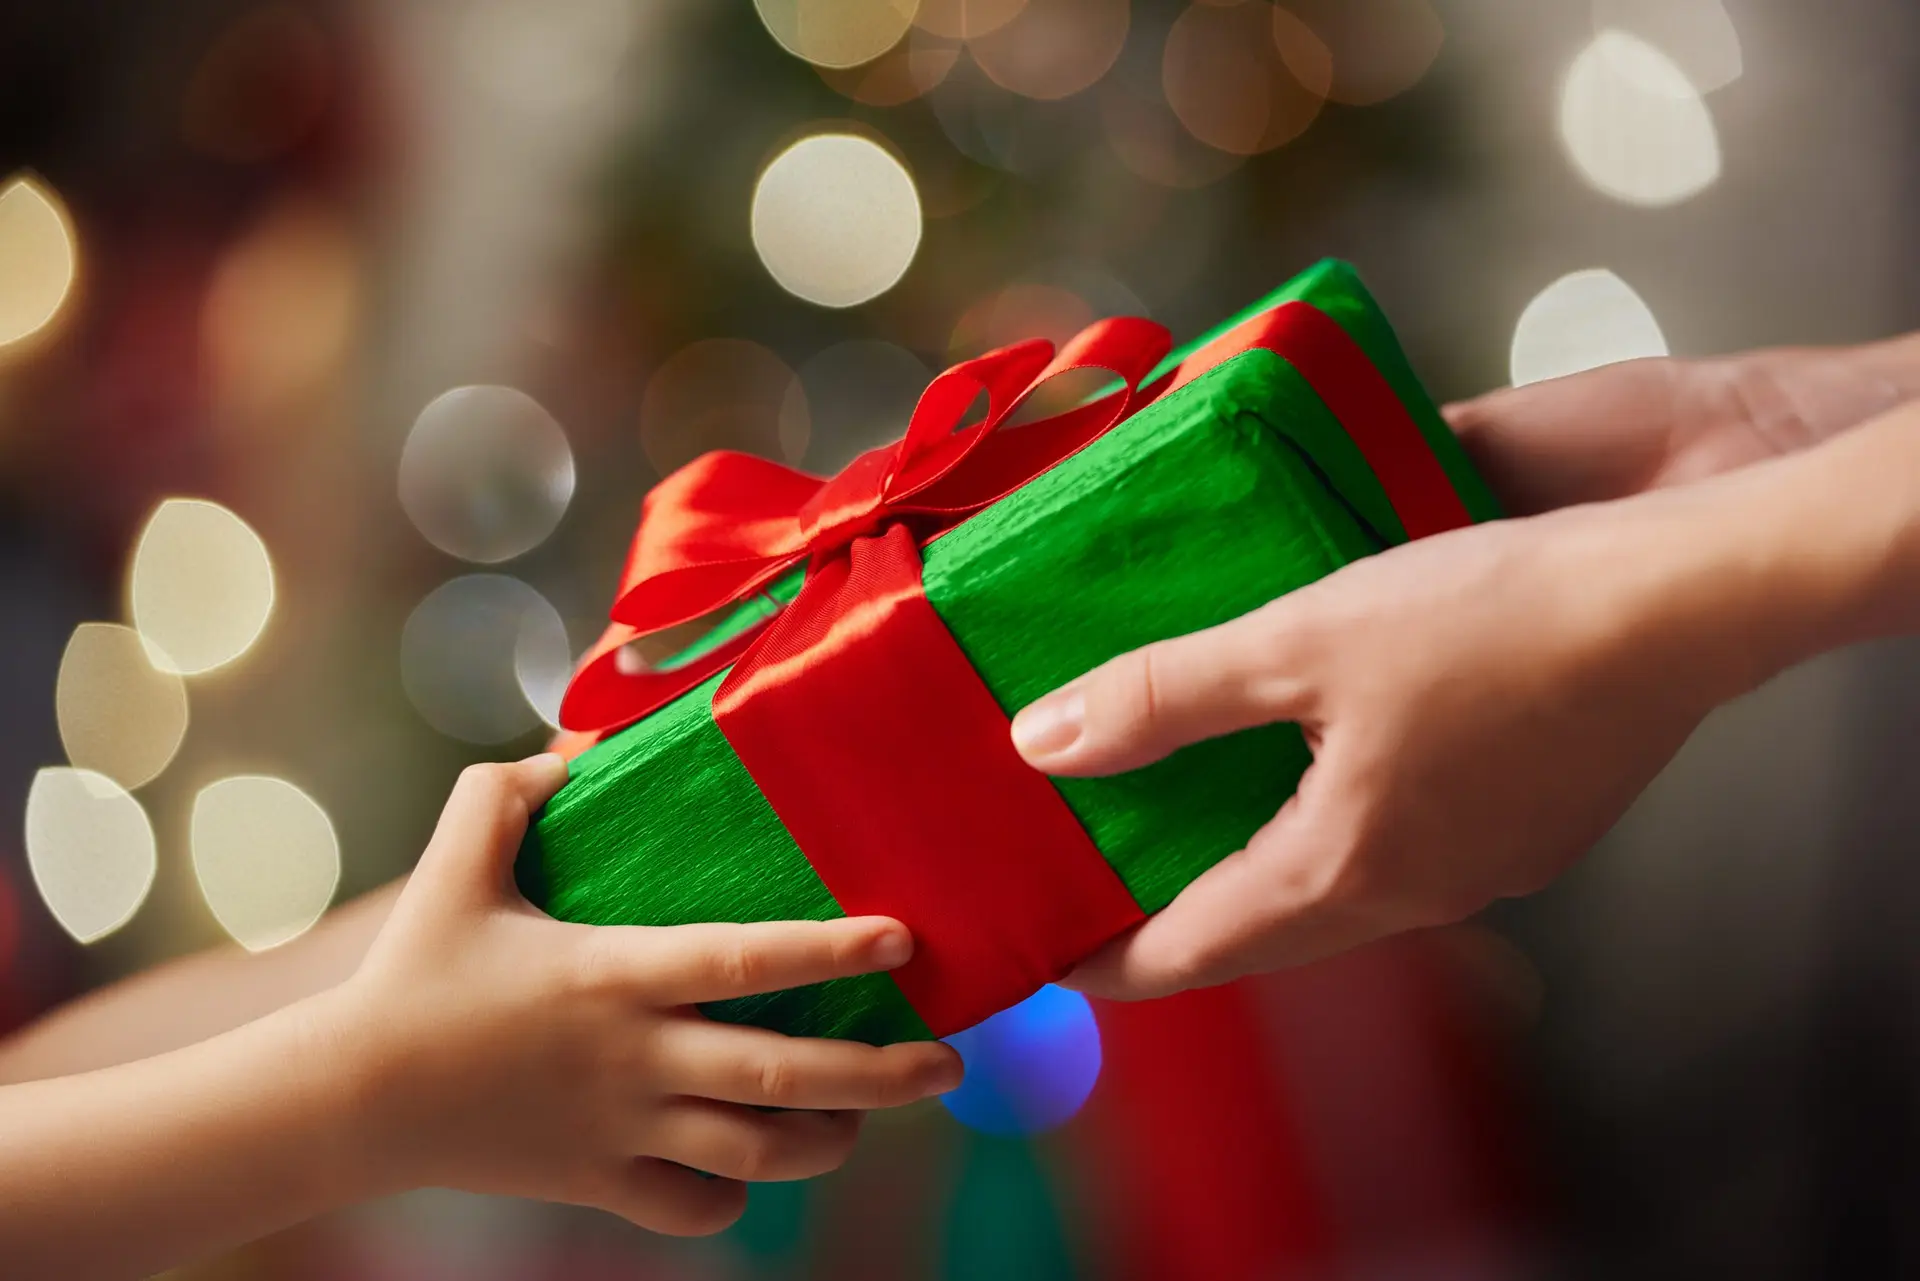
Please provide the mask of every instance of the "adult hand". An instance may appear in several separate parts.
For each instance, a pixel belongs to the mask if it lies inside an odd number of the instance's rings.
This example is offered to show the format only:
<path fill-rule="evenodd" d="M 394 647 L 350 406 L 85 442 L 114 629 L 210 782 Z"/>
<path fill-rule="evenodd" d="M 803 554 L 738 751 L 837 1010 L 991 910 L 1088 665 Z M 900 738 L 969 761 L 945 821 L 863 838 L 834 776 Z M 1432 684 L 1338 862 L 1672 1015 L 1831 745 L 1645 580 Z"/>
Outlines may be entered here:
<path fill-rule="evenodd" d="M 1604 833 L 1715 705 L 1767 678 L 1800 641 L 1753 622 L 1796 550 L 1791 540 L 1752 540 L 1744 512 L 1781 507 L 1778 498 L 1748 494 L 1761 468 L 1719 482 L 1455 531 L 1368 558 L 1228 624 L 1124 654 L 1020 712 L 1013 727 L 1027 761 L 1053 775 L 1103 775 L 1140 767 L 1195 741 L 1278 720 L 1300 724 L 1315 756 L 1297 792 L 1247 844 L 1194 882 L 1169 907 L 1085 965 L 1070 981 L 1100 995 L 1143 998 L 1312 960 L 1392 933 L 1459 921 L 1497 898 L 1537 891 Z"/>
<path fill-rule="evenodd" d="M 1447 409 L 1447 419 L 1512 513 L 1527 515 L 1579 502 L 1602 501 L 1704 478 L 1818 443 L 1920 395 L 1920 335 L 1860 347 L 1776 349 L 1702 360 L 1656 359 L 1620 363 L 1549 382 L 1499 391 Z"/>
<path fill-rule="evenodd" d="M 1228 624 L 1122 655 L 1026 709 L 1014 721 L 1015 743 L 1034 766 L 1058 775 L 1098 775 L 1141 767 L 1197 740 L 1279 720 L 1299 722 L 1316 757 L 1293 799 L 1240 850 L 1193 883 L 1170 907 L 1084 965 L 1071 981 L 1107 996 L 1145 998 L 1317 958 L 1399 931 L 1456 922 L 1497 898 L 1537 891 L 1604 833 L 1713 707 L 1838 639 L 1910 625 L 1913 611 L 1901 605 L 1920 569 L 1888 553 L 1916 536 L 1905 527 L 1920 502 L 1904 488 L 1916 425 L 1888 411 L 1920 394 L 1920 336 L 1846 350 L 1788 349 L 1707 361 L 1643 360 L 1488 396 L 1447 410 L 1449 421 L 1518 519 L 1449 533 L 1366 560 Z M 1878 416 L 1884 424 L 1803 461 L 1748 467 L 1805 450 Z"/>

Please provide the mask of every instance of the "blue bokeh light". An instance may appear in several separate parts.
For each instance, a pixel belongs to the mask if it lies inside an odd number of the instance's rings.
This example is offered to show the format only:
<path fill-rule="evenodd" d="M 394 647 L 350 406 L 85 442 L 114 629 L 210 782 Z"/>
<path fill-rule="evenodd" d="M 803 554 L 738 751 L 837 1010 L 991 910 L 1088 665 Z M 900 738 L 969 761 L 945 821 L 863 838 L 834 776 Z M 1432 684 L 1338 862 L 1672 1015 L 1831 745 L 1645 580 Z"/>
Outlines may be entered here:
<path fill-rule="evenodd" d="M 967 1068 L 963 1086 L 941 1097 L 945 1106 L 960 1122 L 987 1134 L 1011 1137 L 1035 1135 L 1062 1125 L 1079 1111 L 1097 1082 L 1102 1062 L 1100 1035 L 1089 1003 L 1080 994 L 1049 985 L 1025 1001 L 945 1040 L 961 1054 Z"/>

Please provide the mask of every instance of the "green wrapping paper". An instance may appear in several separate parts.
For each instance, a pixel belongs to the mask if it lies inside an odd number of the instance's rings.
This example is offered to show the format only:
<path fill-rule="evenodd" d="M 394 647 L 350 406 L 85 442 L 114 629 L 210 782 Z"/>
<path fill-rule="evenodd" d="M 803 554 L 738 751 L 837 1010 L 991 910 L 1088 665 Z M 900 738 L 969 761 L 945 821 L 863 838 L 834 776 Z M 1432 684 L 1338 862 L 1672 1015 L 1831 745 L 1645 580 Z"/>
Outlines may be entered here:
<path fill-rule="evenodd" d="M 1085 449 L 923 548 L 925 594 L 994 697 L 1009 714 L 1097 664 L 1143 644 L 1216 625 L 1407 537 L 1364 457 L 1298 371 L 1272 351 L 1244 352 L 1136 413 Z M 536 819 L 519 859 L 516 875 L 529 899 L 559 919 L 600 925 L 836 918 L 844 913 L 787 833 L 714 722 L 711 706 L 719 675 L 579 756 L 569 782 Z M 1242 846 L 1292 793 L 1311 756 L 1296 726 L 1272 725 L 1191 746 L 1148 768 L 1111 778 L 1056 781 L 1062 797 L 1141 908 L 1156 912 L 1210 865 Z M 1495 505 L 1409 367 L 1389 327 L 1349 266 L 1325 262 L 1174 356 L 1166 365 L 1247 317 L 1293 299 L 1331 315 L 1387 379 L 1475 520 L 1494 517 Z M 888 975 L 873 975 L 707 1006 L 710 1016 L 794 1033 L 884 1043 L 932 1035 Z M 763 619 L 776 605 L 758 600 L 737 610 L 688 657 Z M 790 600 L 800 587 L 797 573 L 775 586 L 773 600 Z"/>

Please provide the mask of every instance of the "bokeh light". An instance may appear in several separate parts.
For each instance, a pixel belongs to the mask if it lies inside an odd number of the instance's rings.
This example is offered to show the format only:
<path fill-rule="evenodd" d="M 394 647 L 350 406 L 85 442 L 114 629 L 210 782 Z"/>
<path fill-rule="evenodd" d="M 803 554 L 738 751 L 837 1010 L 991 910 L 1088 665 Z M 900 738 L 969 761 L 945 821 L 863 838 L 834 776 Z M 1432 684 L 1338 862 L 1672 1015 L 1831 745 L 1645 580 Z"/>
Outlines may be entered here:
<path fill-rule="evenodd" d="M 1707 104 L 1679 65 L 1663 51 L 1634 35 L 1610 30 L 1602 33 L 1576 58 L 1563 85 L 1559 121 L 1562 141 L 1579 174 L 1595 189 L 1620 201 L 1643 206 L 1667 206 L 1695 196 L 1719 178 L 1722 160 L 1717 131 Z"/>
<path fill-rule="evenodd" d="M 1516 326 L 1511 351 L 1511 381 L 1517 386 L 1551 379 L 1626 360 L 1665 355 L 1669 349 L 1655 315 L 1637 293 L 1613 271 L 1592 268 L 1566 275 L 1543 290 L 1525 309 Z"/>
<path fill-rule="evenodd" d="M 1026 97 L 1041 100 L 1063 99 L 1093 86 L 1112 68 L 1126 42 L 1131 17 L 1128 0 L 1028 0 L 1014 17 L 990 30 L 969 36 L 969 48 L 977 64 L 996 85 Z"/>
<path fill-rule="evenodd" d="M 523 669 L 536 694 L 542 689 L 540 663 L 549 657 L 544 645 L 556 631 L 565 636 L 564 625 L 553 606 L 535 589 L 515 577 L 496 574 L 475 574 L 452 579 L 425 597 L 408 618 L 401 637 L 401 676 L 406 692 L 421 716 L 440 733 L 467 742 L 487 745 L 508 741 L 538 727 L 542 718 L 522 684 Z"/>
<path fill-rule="evenodd" d="M 1023 1002 L 966 1031 L 948 1037 L 945 1041 L 960 1053 L 967 1071 L 961 1087 L 941 1097 L 944 1105 L 962 1123 L 986 1133 L 1008 1137 L 1037 1135 L 1066 1123 L 1081 1109 L 1097 1082 L 1102 1062 L 1101 1039 L 1092 1011 L 1084 996 L 1050 984 Z"/>
<path fill-rule="evenodd" d="M 1039 181 L 1073 163 L 1079 152 L 1078 130 L 1049 127 L 1047 116 L 1077 117 L 1080 113 L 1072 106 L 1049 112 L 1037 111 L 1031 102 L 1009 92 L 989 78 L 974 57 L 961 60 L 943 82 L 927 93 L 925 100 L 955 153 L 978 166 Z M 975 190 L 991 193 L 996 183 Z M 940 148 L 928 151 L 929 157 L 939 157 Z M 948 200 L 942 212 L 954 212 Z"/>
<path fill-rule="evenodd" d="M 62 203 L 53 191 L 32 177 L 16 176 L 0 192 L 0 282 L 0 349 L 39 333 L 55 318 L 71 291 L 76 274 L 77 252 L 75 233 Z"/>
<path fill-rule="evenodd" d="M 1325 96 L 1331 101 L 1351 105 L 1369 105 L 1385 101 L 1417 85 L 1437 59 L 1445 40 L 1444 25 L 1429 0 L 1290 0 L 1277 12 L 1304 24 L 1331 55 L 1331 79 Z"/>
<path fill-rule="evenodd" d="M 707 339 L 682 348 L 659 367 L 648 381 L 640 412 L 641 441 L 648 458 L 663 476 L 708 451 L 727 449 L 794 462 L 805 455 L 810 435 L 810 414 L 800 379 L 786 363 L 765 347 L 739 339 Z"/>
<path fill-rule="evenodd" d="M 573 672 L 575 655 L 564 622 L 555 609 L 532 605 L 522 613 L 519 631 L 514 641 L 513 662 L 515 681 L 526 701 L 549 728 L 560 729 L 560 707 Z"/>
<path fill-rule="evenodd" d="M 159 775 L 176 755 L 190 723 L 185 683 L 178 673 L 156 667 L 149 657 L 149 647 L 135 630 L 120 625 L 92 622 L 77 626 L 64 651 L 57 676 L 55 700 L 58 728 L 70 764 L 107 776 L 126 789 L 136 789 Z"/>
<path fill-rule="evenodd" d="M 771 36 L 791 54 L 822 67 L 847 68 L 871 61 L 897 44 L 912 25 L 917 7 L 916 0 L 754 0 L 755 7 Z"/>
<path fill-rule="evenodd" d="M 1241 167 L 1243 157 L 1199 143 L 1168 107 L 1162 95 L 1134 93 L 1115 85 L 1104 90 L 1101 99 L 1102 121 L 1108 143 L 1123 165 L 1136 175 L 1162 187 L 1186 189 L 1205 187 Z"/>
<path fill-rule="evenodd" d="M 776 157 L 761 175 L 754 191 L 751 219 L 752 240 L 764 265 L 781 286 L 799 297 L 822 306 L 840 308 L 858 305 L 882 294 L 900 280 L 914 259 L 922 234 L 922 211 L 912 177 L 898 159 L 870 139 L 848 134 L 819 134 L 800 140 Z"/>
<path fill-rule="evenodd" d="M 279 208 L 229 250 L 216 268 L 201 315 L 202 339 L 215 400 L 224 408 L 266 419 L 287 402 L 325 387 L 349 359 L 361 312 L 362 296 L 359 256 L 350 232 L 337 212 L 314 202 L 297 199 Z"/>
<path fill-rule="evenodd" d="M 235 162 L 259 161 L 279 154 L 309 135 L 327 107 L 333 80 L 332 53 L 327 38 L 311 15 L 292 3 L 270 3 L 241 15 L 211 46 L 190 79 L 182 101 L 181 130 L 187 143 L 213 156 Z"/>
<path fill-rule="evenodd" d="M 1044 338 L 1058 345 L 1080 332 L 1096 318 L 1092 306 L 1075 292 L 1054 284 L 1018 282 L 986 296 L 964 311 L 957 322 L 948 346 L 952 360 L 965 359 L 1030 338 Z"/>
<path fill-rule="evenodd" d="M 1019 15 L 1026 5 L 1027 0 L 920 0 L 915 18 L 916 26 L 933 34 L 955 39 L 969 39 L 985 35 L 1002 27 Z"/>
<path fill-rule="evenodd" d="M 39 770 L 30 786 L 25 809 L 25 845 L 29 869 L 43 902 L 60 926 L 81 943 L 92 943 L 116 931 L 135 915 L 151 888 L 157 868 L 157 848 L 151 823 L 138 801 L 111 779 L 89 770 L 56 767 Z"/>
<path fill-rule="evenodd" d="M 812 446 L 792 460 L 819 474 L 835 474 L 860 453 L 903 436 L 913 409 L 933 374 L 920 359 L 899 345 L 875 340 L 852 340 L 828 347 L 804 363 L 799 372 L 813 424 Z"/>
<path fill-rule="evenodd" d="M 1269 150 L 1300 136 L 1318 116 L 1332 79 L 1332 59 L 1324 45 L 1297 17 L 1262 0 L 1244 0 L 1230 5 L 1194 4 L 1170 28 L 1163 51 L 1162 80 L 1166 99 L 1173 112 L 1193 136 L 1222 152 L 1245 156 Z"/>
<path fill-rule="evenodd" d="M 537 401 L 514 387 L 470 386 L 452 389 L 430 402 L 421 412 L 407 438 L 399 464 L 399 495 L 403 507 L 426 540 L 447 554 L 478 563 L 496 563 L 524 554 L 548 538 L 564 516 L 575 490 L 577 471 L 564 430 Z"/>
<path fill-rule="evenodd" d="M 132 622 L 148 644 L 150 658 L 158 667 L 188 675 L 210 671 L 238 659 L 257 640 L 271 615 L 275 593 L 273 567 L 265 544 L 246 522 L 222 505 L 204 500 L 174 498 L 161 503 L 148 520 L 136 544 L 129 575 L 128 598 Z"/>
<path fill-rule="evenodd" d="M 190 828 L 191 861 L 204 899 L 222 928 L 248 951 L 263 951 L 300 936 L 320 918 L 332 900 L 340 875 L 340 849 L 331 819 L 315 800 L 291 782 L 268 776 L 240 776 L 223 779 L 200 790 L 193 803 Z"/>
<path fill-rule="evenodd" d="M 1660 48 L 1680 66 L 1695 89 L 1706 94 L 1739 80 L 1744 70 L 1743 50 L 1736 28 L 1721 0 L 1593 0 L 1593 20 L 1596 34 L 1611 30 L 1623 31 Z"/>
<path fill-rule="evenodd" d="M 898 106 L 921 96 L 941 84 L 959 62 L 962 47 L 956 42 L 917 31 L 871 62 L 848 68 L 817 67 L 822 79 L 845 97 L 869 106 L 884 107 Z"/>

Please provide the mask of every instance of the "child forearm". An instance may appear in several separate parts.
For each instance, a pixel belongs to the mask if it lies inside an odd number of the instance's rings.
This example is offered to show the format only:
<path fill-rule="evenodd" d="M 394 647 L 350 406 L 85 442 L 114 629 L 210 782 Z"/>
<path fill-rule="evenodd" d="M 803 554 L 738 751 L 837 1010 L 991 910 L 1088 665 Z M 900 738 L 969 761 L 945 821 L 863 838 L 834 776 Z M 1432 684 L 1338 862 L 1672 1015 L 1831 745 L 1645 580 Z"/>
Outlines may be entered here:
<path fill-rule="evenodd" d="M 368 1176 L 380 1166 L 358 1149 L 366 1129 L 355 1114 L 360 1086 L 318 1001 L 298 1004 L 188 1048 L 78 1076 L 0 1087 L 0 1259 L 9 1278 L 58 1278 L 62 1281 L 143 1276 L 278 1229 L 321 1212 L 386 1190 Z"/>
<path fill-rule="evenodd" d="M 248 954 L 236 946 L 208 951 L 181 959 L 101 989 L 65 1006 L 0 1043 L 0 1083 L 38 1080 L 114 1066 L 184 1047 L 227 1031 L 339 983 L 354 971 L 389 912 L 403 882 L 394 882 L 334 910 L 302 938 L 262 954 Z"/>

